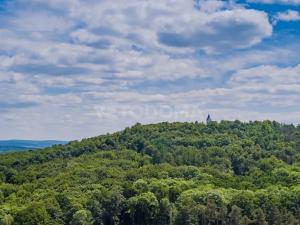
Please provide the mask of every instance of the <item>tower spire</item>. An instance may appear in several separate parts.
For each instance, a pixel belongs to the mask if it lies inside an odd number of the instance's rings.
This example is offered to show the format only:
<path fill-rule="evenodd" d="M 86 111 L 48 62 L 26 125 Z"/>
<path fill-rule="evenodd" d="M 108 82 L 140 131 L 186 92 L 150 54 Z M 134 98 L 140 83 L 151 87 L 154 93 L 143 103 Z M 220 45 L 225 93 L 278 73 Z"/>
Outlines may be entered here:
<path fill-rule="evenodd" d="M 207 124 L 211 122 L 212 120 L 210 114 L 208 114 L 206 121 Z"/>

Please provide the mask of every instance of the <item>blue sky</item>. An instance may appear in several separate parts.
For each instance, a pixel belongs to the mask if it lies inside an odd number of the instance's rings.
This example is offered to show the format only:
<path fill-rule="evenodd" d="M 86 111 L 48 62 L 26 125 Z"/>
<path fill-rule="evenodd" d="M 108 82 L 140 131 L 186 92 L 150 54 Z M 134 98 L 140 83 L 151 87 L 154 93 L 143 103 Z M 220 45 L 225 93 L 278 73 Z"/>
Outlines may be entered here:
<path fill-rule="evenodd" d="M 211 0 L 166 0 L 162 1 L 132 0 L 128 1 L 116 0 L 0 0 L 0 139 L 20 138 L 25 139 L 60 139 L 71 140 L 119 130 L 138 122 L 145 123 L 153 123 L 163 121 L 203 121 L 209 112 L 214 120 L 230 120 L 239 119 L 244 121 L 269 119 L 287 123 L 300 123 L 300 0 L 233 0 L 229 1 Z"/>

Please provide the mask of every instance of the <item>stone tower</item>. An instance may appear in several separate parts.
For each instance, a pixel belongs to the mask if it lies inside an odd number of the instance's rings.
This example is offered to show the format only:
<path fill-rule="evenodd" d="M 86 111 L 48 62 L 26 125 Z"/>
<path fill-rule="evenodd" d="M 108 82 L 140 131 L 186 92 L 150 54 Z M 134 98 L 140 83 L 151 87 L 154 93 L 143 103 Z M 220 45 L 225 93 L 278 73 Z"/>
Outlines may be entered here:
<path fill-rule="evenodd" d="M 212 120 L 210 114 L 208 114 L 206 121 L 207 124 L 211 122 Z"/>

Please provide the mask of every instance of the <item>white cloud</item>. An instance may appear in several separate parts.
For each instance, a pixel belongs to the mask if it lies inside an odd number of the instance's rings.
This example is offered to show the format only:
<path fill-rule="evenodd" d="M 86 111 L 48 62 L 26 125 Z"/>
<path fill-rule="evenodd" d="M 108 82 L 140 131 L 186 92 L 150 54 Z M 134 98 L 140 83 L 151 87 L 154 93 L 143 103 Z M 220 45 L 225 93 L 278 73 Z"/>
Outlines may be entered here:
<path fill-rule="evenodd" d="M 25 10 L 21 12 L 10 22 L 17 28 L 15 29 L 17 29 L 23 32 L 27 31 L 28 32 L 61 32 L 65 31 L 71 28 L 72 24 L 72 22 L 67 20 L 62 16 L 55 15 L 44 11 L 40 12 L 29 12 Z"/>
<path fill-rule="evenodd" d="M 296 5 L 300 4 L 300 0 L 247 0 L 247 2 L 254 3 L 270 4 L 277 4 Z"/>
<path fill-rule="evenodd" d="M 236 72 L 231 78 L 230 81 L 232 84 L 247 85 L 251 84 L 260 85 L 267 85 L 271 88 L 272 87 L 276 87 L 277 85 L 290 84 L 300 84 L 299 73 L 300 75 L 300 65 L 299 65 L 292 67 L 287 67 L 281 68 L 277 66 L 266 66 L 262 65 L 264 66 L 260 66 L 248 69 L 244 69 Z"/>
<path fill-rule="evenodd" d="M 280 12 L 275 16 L 275 20 L 278 21 L 296 21 L 300 20 L 300 13 L 297 11 L 291 10 L 289 10 L 285 12 Z"/>
<path fill-rule="evenodd" d="M 53 7 L 57 9 L 64 10 L 64 21 L 60 23 L 58 27 L 68 29 L 68 21 L 86 24 L 87 28 L 78 30 L 71 33 L 71 36 L 77 40 L 92 42 L 96 41 L 100 37 L 94 34 L 96 30 L 102 37 L 115 37 L 143 45 L 147 48 L 151 48 L 156 47 L 160 49 L 170 46 L 176 49 L 183 47 L 195 49 L 199 48 L 207 52 L 218 52 L 234 48 L 244 48 L 252 46 L 272 35 L 272 27 L 268 20 L 267 16 L 264 12 L 255 10 L 249 10 L 242 7 L 229 1 L 206 0 L 200 1 L 200 10 L 196 10 L 192 1 L 179 0 L 153 1 L 110 1 L 106 0 L 98 1 L 66 1 L 58 0 L 44 2 L 46 1 L 34 0 L 40 4 L 48 4 L 48 7 Z M 32 28 L 37 23 L 36 30 L 40 30 L 39 25 L 47 24 L 45 27 L 54 28 L 52 24 L 56 25 L 59 20 L 57 16 L 50 22 L 46 22 L 51 18 L 50 15 L 38 17 L 35 12 L 32 19 L 40 22 L 33 22 L 29 23 Z"/>
<path fill-rule="evenodd" d="M 164 44 L 176 47 L 185 47 L 198 48 L 202 49 L 208 53 L 231 49 L 234 48 L 246 48 L 254 45 L 262 41 L 262 39 L 272 36 L 272 27 L 268 20 L 267 14 L 266 13 L 254 10 L 235 9 L 220 11 L 210 14 L 202 14 L 196 12 L 189 17 L 176 20 L 174 23 L 166 25 L 159 33 L 160 42 Z"/>
<path fill-rule="evenodd" d="M 172 121 L 203 120 L 209 111 L 213 114 L 214 119 L 244 119 L 281 118 L 279 113 L 269 108 L 276 107 L 282 111 L 286 106 L 291 114 L 290 122 L 294 122 L 300 110 L 297 101 L 300 97 L 298 80 L 299 66 L 292 67 L 286 66 L 299 59 L 298 46 L 257 49 L 251 48 L 272 35 L 272 27 L 265 12 L 248 9 L 231 1 L 222 1 L 212 0 L 200 1 L 200 6 L 195 8 L 193 1 L 179 0 L 154 1 L 138 0 L 127 1 L 115 0 L 88 1 L 72 0 L 21 0 L 12 4 L 17 12 L 0 24 L 0 67 L 1 126 L 7 129 L 0 131 L 0 138 L 61 138 L 70 139 L 95 135 L 119 129 L 137 122 L 147 123 L 165 120 Z M 266 108 L 265 112 L 259 112 L 262 105 Z M 283 67 L 273 66 L 280 63 Z M 46 10 L 48 14 L 41 14 Z M 292 105 L 296 109 L 289 109 Z"/>
<path fill-rule="evenodd" d="M 204 1 L 199 1 L 198 5 L 196 5 L 199 9 L 200 10 L 204 12 L 211 13 L 222 10 L 223 8 L 227 8 L 228 6 L 228 2 L 217 0 L 202 0 Z"/>
<path fill-rule="evenodd" d="M 1 69 L 8 68 L 15 65 L 24 64 L 29 63 L 28 57 L 27 59 L 24 55 L 22 56 L 23 55 L 7 56 L 1 56 L 0 54 L 0 67 Z"/>
<path fill-rule="evenodd" d="M 128 2 L 120 1 L 112 2 L 107 0 L 82 2 L 77 0 L 71 1 L 54 0 L 50 1 L 28 0 L 19 4 L 31 5 L 21 12 L 17 13 L 13 19 L 15 26 L 2 30 L 3 40 L 0 44 L 1 49 L 11 52 L 17 57 L 23 56 L 27 58 L 27 64 L 51 64 L 63 66 L 81 65 L 93 69 L 93 73 L 98 73 L 100 77 L 107 76 L 154 79 L 176 79 L 182 77 L 199 77 L 208 76 L 207 71 L 203 70 L 196 59 L 183 57 L 174 59 L 171 54 L 190 54 L 199 48 L 209 53 L 216 52 L 220 53 L 233 48 L 246 48 L 254 45 L 272 34 L 272 28 L 265 13 L 260 11 L 244 9 L 232 3 L 221 1 L 201 1 L 200 6 L 200 11 L 196 10 L 192 2 L 183 0 L 178 1 L 170 0 L 158 2 L 136 0 Z M 173 37 L 172 33 L 178 34 L 179 39 L 189 37 L 184 46 L 171 43 Z M 49 11 L 46 15 L 37 12 L 37 8 L 44 5 L 64 13 L 60 13 Z M 159 42 L 159 37 L 161 33 L 170 34 L 171 39 L 165 38 Z M 70 30 L 77 23 L 86 25 L 78 29 Z M 28 36 L 18 32 L 22 28 L 27 31 Z M 10 60 L 11 67 L 20 63 Z M 141 52 L 132 50 L 132 46 L 136 46 Z M 75 43 L 70 43 L 64 40 L 72 39 Z M 111 75 L 106 72 L 115 70 Z M 46 36 L 44 30 L 48 31 Z"/>
<path fill-rule="evenodd" d="M 88 31 L 83 29 L 78 29 L 80 30 L 73 31 L 70 36 L 77 42 L 82 43 L 93 43 L 98 41 L 102 38 Z"/>

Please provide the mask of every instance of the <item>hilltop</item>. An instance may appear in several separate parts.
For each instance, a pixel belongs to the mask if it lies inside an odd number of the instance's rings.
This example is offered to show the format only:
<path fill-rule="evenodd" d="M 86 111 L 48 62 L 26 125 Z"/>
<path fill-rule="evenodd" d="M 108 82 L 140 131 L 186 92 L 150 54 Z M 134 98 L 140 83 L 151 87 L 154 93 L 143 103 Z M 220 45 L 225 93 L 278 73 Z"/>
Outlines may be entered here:
<path fill-rule="evenodd" d="M 269 121 L 244 123 L 239 121 L 220 121 L 222 122 L 197 123 L 166 123 L 144 125 L 138 124 L 119 132 L 77 141 L 73 141 L 65 145 L 57 145 L 41 150 L 2 154 L 0 160 L 0 220 L 5 224 L 9 221 L 14 221 L 14 224 L 102 224 L 106 225 L 129 224 L 139 225 L 162 224 L 190 225 L 200 224 L 300 224 L 300 127 Z"/>

